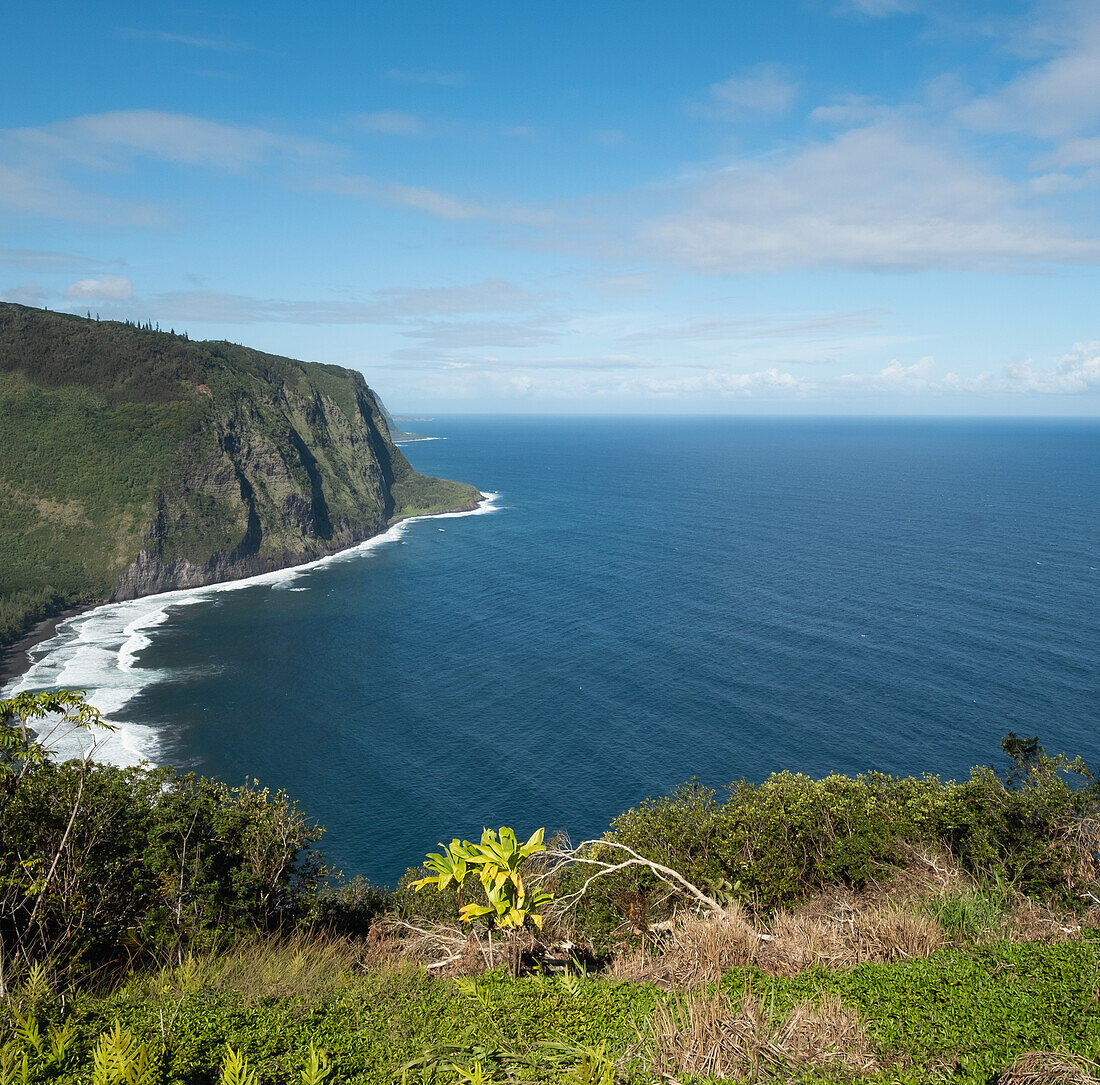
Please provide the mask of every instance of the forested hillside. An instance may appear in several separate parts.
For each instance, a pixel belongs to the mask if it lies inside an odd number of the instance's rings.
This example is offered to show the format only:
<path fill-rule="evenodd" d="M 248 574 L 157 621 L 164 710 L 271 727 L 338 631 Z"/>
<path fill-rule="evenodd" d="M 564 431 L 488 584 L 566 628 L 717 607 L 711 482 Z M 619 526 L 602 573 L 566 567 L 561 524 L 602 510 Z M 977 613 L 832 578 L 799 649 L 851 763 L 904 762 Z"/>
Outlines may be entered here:
<path fill-rule="evenodd" d="M 334 366 L 296 361 L 224 342 L 194 342 L 170 332 L 2 303 L 0 318 L 0 644 L 11 642 L 37 620 L 70 606 L 222 581 L 306 561 L 354 544 L 382 530 L 393 518 L 428 511 L 474 507 L 479 495 L 473 487 L 418 475 L 393 443 L 379 401 L 359 373 Z"/>

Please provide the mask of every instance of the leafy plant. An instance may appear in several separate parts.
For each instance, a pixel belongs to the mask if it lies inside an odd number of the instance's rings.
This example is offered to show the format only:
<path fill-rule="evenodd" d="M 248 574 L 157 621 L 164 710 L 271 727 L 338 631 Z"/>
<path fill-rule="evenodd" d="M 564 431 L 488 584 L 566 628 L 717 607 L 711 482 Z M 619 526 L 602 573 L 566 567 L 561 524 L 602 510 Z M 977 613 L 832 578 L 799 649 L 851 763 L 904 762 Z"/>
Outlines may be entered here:
<path fill-rule="evenodd" d="M 160 1072 L 159 1060 L 150 1045 L 139 1041 L 116 1020 L 109 1031 L 101 1035 L 92 1052 L 92 1085 L 156 1085 Z"/>
<path fill-rule="evenodd" d="M 543 828 L 537 829 L 525 843 L 520 844 L 513 830 L 502 826 L 498 832 L 485 828 L 479 844 L 455 839 L 439 853 L 429 853 L 423 865 L 436 872 L 413 883 L 417 892 L 431 884 L 441 891 L 453 882 L 460 893 L 468 874 L 474 870 L 485 893 L 487 903 L 467 903 L 461 906 L 459 916 L 465 923 L 486 916 L 496 927 L 520 929 L 530 923 L 541 930 L 543 922 L 542 907 L 553 899 L 553 895 L 540 889 L 529 887 L 523 876 L 523 863 L 533 855 L 545 849 Z"/>
<path fill-rule="evenodd" d="M 221 1064 L 219 1080 L 221 1085 L 258 1085 L 258 1075 L 241 1052 L 227 1044 Z"/>
<path fill-rule="evenodd" d="M 321 1085 L 333 1075 L 333 1069 L 325 1052 L 317 1050 L 311 1041 L 309 1053 L 304 1066 L 300 1073 L 300 1078 L 302 1085 Z"/>

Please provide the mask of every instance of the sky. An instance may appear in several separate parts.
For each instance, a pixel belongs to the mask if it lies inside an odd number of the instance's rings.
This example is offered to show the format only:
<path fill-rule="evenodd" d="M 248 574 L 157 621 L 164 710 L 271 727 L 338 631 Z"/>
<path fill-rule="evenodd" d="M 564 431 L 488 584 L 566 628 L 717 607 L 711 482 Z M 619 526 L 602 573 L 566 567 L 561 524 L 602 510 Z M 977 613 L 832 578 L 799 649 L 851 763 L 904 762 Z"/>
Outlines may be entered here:
<path fill-rule="evenodd" d="M 42 2 L 9 11 L 0 45 L 0 300 L 140 322 L 359 369 L 397 414 L 482 413 L 1100 415 L 1100 4 L 1094 0 L 628 0 L 329 2 Z"/>

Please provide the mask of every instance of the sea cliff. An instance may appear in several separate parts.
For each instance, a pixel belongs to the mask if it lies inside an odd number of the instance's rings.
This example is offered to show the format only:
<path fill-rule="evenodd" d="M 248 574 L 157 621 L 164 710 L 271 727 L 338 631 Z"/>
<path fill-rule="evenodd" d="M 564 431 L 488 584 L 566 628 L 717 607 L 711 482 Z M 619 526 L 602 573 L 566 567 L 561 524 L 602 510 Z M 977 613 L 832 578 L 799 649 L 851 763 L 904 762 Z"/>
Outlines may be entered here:
<path fill-rule="evenodd" d="M 316 559 L 368 539 L 402 516 L 474 508 L 481 496 L 472 486 L 418 475 L 392 441 L 383 407 L 360 373 L 339 367 L 298 361 L 223 342 L 195 342 L 171 332 L 0 303 L 0 424 L 5 446 L 0 463 L 0 644 L 12 642 L 34 623 L 69 606 L 116 600 L 243 577 Z"/>

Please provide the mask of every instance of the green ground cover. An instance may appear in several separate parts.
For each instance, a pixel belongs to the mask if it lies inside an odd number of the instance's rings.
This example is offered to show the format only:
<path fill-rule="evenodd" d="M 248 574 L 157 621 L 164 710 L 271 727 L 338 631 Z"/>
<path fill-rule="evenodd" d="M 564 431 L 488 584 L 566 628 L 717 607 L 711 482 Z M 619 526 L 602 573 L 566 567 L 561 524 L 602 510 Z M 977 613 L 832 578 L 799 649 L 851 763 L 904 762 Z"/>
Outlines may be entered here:
<path fill-rule="evenodd" d="M 656 1006 L 674 997 L 652 986 L 596 978 L 515 977 L 490 972 L 473 980 L 435 979 L 413 966 L 386 967 L 367 973 L 353 967 L 326 978 L 322 990 L 266 994 L 261 984 L 234 989 L 204 985 L 201 963 L 132 976 L 111 992 L 79 995 L 67 1008 L 74 1038 L 63 1066 L 38 1070 L 32 1081 L 85 1082 L 95 1040 L 117 1022 L 156 1052 L 161 1082 L 216 1082 L 226 1043 L 243 1054 L 263 1082 L 294 1082 L 311 1047 L 326 1054 L 334 1080 L 382 1085 L 401 1080 L 461 1082 L 477 1062 L 491 1080 L 570 1082 L 597 1066 L 614 1067 L 612 1081 L 640 1083 L 655 1080 L 649 1022 Z M 812 1082 L 946 1081 L 988 1083 L 1024 1052 L 1047 1049 L 1100 1060 L 1100 941 L 1090 939 L 1062 944 L 994 944 L 939 952 L 926 959 L 837 970 L 816 968 L 786 979 L 746 970 L 731 970 L 721 986 L 735 998 L 748 989 L 779 1019 L 800 1002 L 834 994 L 856 1009 L 877 1051 L 881 1068 L 870 1074 L 823 1073 L 770 1066 L 767 1079 Z M 37 1006 L 42 1033 L 58 1014 L 56 997 Z M 10 1027 L 5 1038 L 15 1052 L 33 1051 Z"/>
<path fill-rule="evenodd" d="M 78 694 L 60 692 L 0 701 L 0 1085 L 315 1085 L 330 1082 L 544 1082 L 602 1085 L 723 1080 L 1081 1085 L 1100 1075 L 1100 932 L 1097 786 L 1086 766 L 1011 735 L 1004 740 L 1008 768 L 977 767 L 968 781 L 775 776 L 760 785 L 736 784 L 725 801 L 691 786 L 618 817 L 606 839 L 571 853 L 535 832 L 518 854 L 510 830 L 482 836 L 483 863 L 465 842 L 440 854 L 419 893 L 406 882 L 393 893 L 356 880 L 332 884 L 314 847 L 321 833 L 288 797 L 253 784 L 235 787 L 173 771 L 52 763 L 21 726 L 62 710 L 74 725 L 94 725 L 95 714 Z M 778 842 L 754 841 L 755 876 L 705 883 L 724 902 L 701 909 L 697 888 L 658 877 L 665 861 L 705 880 L 710 856 L 732 864 L 740 826 L 765 824 L 780 809 L 804 814 L 774 821 Z M 455 920 L 455 877 L 463 883 L 465 909 L 507 886 L 533 888 L 516 931 L 490 913 L 463 927 Z M 639 862 L 600 878 L 601 892 L 564 904 L 578 877 L 628 853 Z M 1051 1066 L 1061 1052 L 1072 1076 L 1020 1077 L 1020 1058 Z M 926 851 L 907 864 L 902 845 L 914 846 L 917 813 Z M 782 906 L 761 896 L 762 885 L 783 889 Z M 460 875 L 454 860 L 464 855 L 475 874 Z"/>

